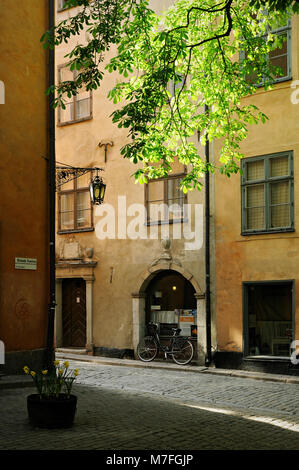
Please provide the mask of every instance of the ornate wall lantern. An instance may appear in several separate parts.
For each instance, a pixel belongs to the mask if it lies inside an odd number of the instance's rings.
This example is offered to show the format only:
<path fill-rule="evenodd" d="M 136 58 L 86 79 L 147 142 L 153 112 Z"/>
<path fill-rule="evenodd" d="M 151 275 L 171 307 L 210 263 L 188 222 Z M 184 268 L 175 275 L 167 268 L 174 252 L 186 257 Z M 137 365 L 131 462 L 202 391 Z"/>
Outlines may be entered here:
<path fill-rule="evenodd" d="M 95 171 L 97 172 L 95 177 L 92 180 L 89 187 L 90 189 L 90 193 L 91 203 L 97 205 L 102 204 L 105 196 L 106 185 L 98 174 L 99 171 L 102 171 L 102 168 L 94 167 L 96 168 L 89 168 L 75 167 L 69 166 L 65 164 L 60 164 L 64 166 L 56 166 L 56 189 L 60 190 L 59 189 L 62 185 L 87 173 Z"/>
<path fill-rule="evenodd" d="M 97 174 L 95 178 L 92 181 L 90 185 L 90 191 L 91 203 L 95 205 L 97 205 L 102 204 L 104 199 L 106 187 L 106 185 L 101 178 Z"/>

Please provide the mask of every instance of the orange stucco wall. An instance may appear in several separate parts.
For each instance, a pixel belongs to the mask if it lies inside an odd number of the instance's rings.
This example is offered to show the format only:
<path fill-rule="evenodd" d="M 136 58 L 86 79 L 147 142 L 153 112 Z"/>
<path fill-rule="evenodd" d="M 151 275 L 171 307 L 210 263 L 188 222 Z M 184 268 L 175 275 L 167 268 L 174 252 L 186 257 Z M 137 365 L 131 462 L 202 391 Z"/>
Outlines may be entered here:
<path fill-rule="evenodd" d="M 47 56 L 40 43 L 40 37 L 47 28 L 48 20 L 48 1 L 32 0 L 2 0 L 0 16 L 0 48 L 1 52 L 0 71 L 0 79 L 5 85 L 5 104 L 0 105 L 0 196 L 1 200 L 0 219 L 0 338 L 5 344 L 6 351 L 28 350 L 45 347 L 48 297 L 48 206 L 47 157 L 48 150 L 47 123 L 47 99 L 44 92 L 47 87 Z M 37 259 L 37 270 L 15 270 L 15 257 L 33 258 Z"/>

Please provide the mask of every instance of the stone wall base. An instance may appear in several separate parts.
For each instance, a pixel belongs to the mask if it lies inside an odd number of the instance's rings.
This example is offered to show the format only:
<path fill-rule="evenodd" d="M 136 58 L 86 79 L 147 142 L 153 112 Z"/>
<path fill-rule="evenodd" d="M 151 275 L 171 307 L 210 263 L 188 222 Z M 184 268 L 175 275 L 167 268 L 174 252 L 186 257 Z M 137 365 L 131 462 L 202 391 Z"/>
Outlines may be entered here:
<path fill-rule="evenodd" d="M 243 353 L 233 352 L 217 351 L 213 356 L 213 362 L 216 368 L 245 370 L 249 371 L 285 375 L 292 375 L 299 376 L 299 365 L 292 364 L 289 358 L 263 357 L 264 358 L 254 357 L 243 357 Z"/>
<path fill-rule="evenodd" d="M 5 364 L 1 368 L 2 372 L 6 375 L 19 374 L 24 374 L 23 368 L 26 364 L 30 369 L 35 371 L 40 370 L 45 367 L 46 349 L 37 349 L 35 350 L 26 350 L 6 352 L 5 355 Z"/>
<path fill-rule="evenodd" d="M 94 355 L 97 356 L 110 357 L 114 358 L 129 359 L 134 359 L 134 350 L 132 349 L 120 349 L 114 348 L 98 347 L 94 347 Z"/>

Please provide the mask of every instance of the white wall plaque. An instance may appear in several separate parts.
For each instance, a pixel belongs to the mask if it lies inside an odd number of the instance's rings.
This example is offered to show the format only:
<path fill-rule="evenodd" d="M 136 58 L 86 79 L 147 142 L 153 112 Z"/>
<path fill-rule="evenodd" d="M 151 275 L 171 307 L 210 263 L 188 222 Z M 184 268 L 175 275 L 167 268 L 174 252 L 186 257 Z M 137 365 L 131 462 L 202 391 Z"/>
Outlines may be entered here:
<path fill-rule="evenodd" d="M 30 270 L 37 270 L 37 259 L 31 258 L 26 258 L 16 257 L 15 260 L 15 269 Z"/>

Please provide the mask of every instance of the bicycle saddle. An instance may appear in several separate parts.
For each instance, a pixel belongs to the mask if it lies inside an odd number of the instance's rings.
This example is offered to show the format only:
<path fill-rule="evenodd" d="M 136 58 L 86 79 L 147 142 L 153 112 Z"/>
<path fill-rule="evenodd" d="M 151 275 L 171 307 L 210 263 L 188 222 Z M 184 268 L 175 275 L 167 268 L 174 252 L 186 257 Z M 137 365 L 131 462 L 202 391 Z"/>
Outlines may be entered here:
<path fill-rule="evenodd" d="M 172 331 L 177 334 L 179 334 L 181 331 L 181 329 L 179 328 L 172 328 Z"/>

